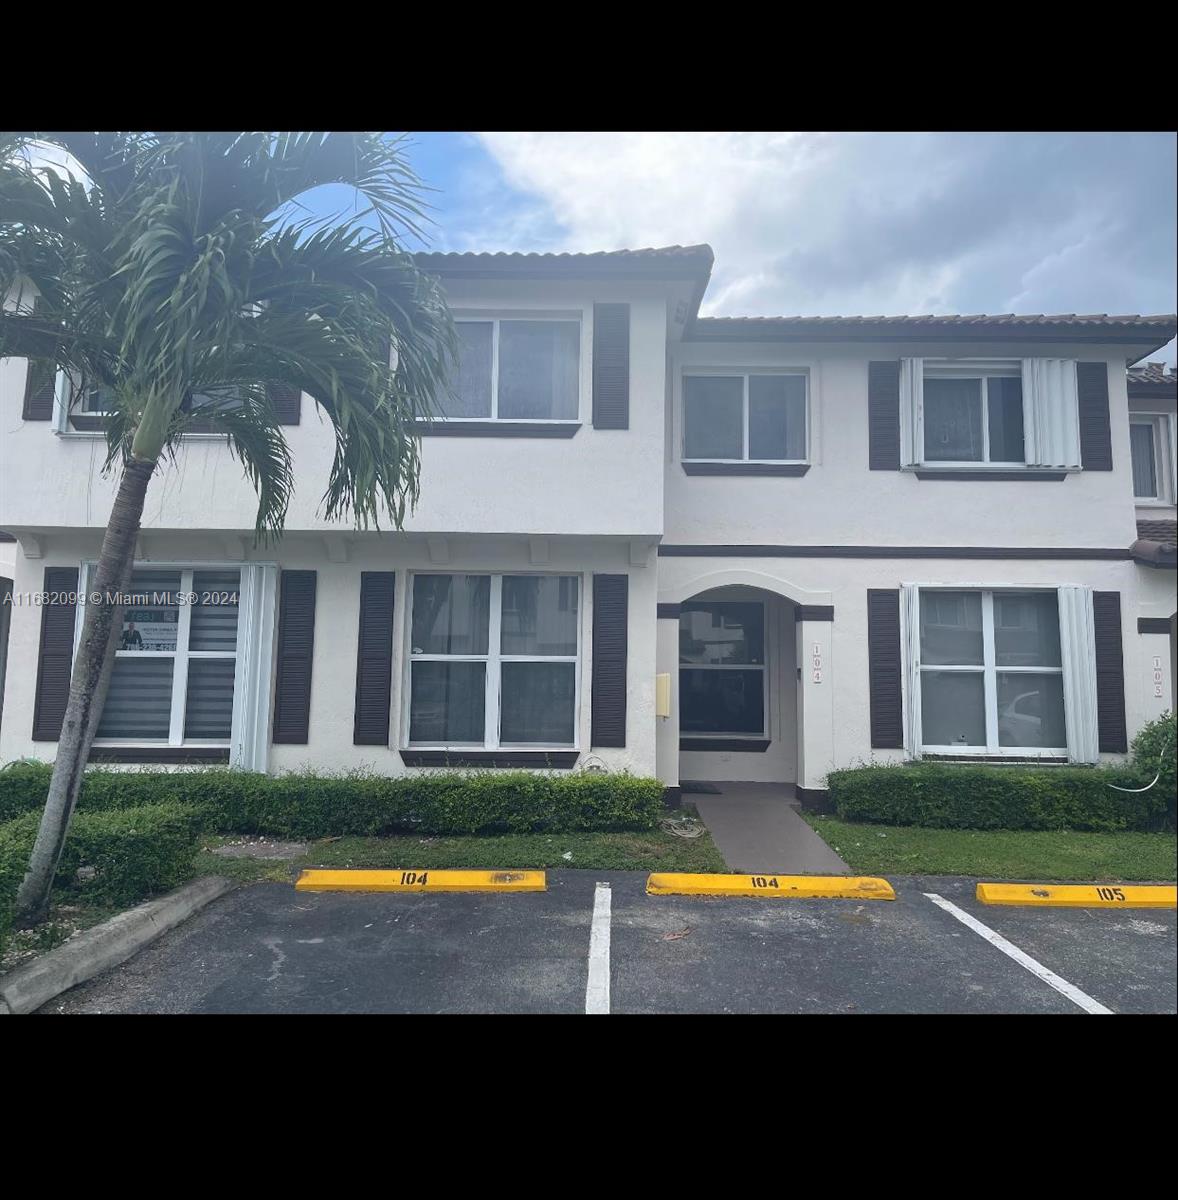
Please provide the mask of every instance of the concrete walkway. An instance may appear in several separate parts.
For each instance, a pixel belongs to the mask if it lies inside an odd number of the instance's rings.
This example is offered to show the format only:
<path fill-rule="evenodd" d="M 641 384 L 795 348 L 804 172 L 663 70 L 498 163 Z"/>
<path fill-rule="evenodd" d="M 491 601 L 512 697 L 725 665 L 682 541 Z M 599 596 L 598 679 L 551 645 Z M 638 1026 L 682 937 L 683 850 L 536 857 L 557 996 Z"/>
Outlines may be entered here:
<path fill-rule="evenodd" d="M 684 801 L 695 807 L 729 867 L 734 871 L 788 874 L 851 874 L 850 868 L 801 817 L 791 784 L 715 783 L 718 794 L 684 793 Z"/>

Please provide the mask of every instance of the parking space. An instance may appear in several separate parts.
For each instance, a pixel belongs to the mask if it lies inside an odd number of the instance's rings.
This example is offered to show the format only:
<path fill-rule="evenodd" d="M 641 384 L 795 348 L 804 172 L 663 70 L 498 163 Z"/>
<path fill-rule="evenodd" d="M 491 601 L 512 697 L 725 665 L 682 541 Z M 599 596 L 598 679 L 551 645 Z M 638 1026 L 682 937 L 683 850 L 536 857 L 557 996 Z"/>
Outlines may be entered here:
<path fill-rule="evenodd" d="M 933 892 L 1016 947 L 1022 955 L 1112 1012 L 1175 1012 L 1175 912 L 990 908 L 973 900 L 974 880 L 893 877 L 898 899 L 891 902 L 666 897 L 646 895 L 642 872 L 549 871 L 547 892 L 518 895 L 297 893 L 287 885 L 257 884 L 226 896 L 119 968 L 57 999 L 41 1012 L 283 1012 L 491 1012 L 610 1013 L 1084 1013 L 1085 1007 L 927 897 Z"/>

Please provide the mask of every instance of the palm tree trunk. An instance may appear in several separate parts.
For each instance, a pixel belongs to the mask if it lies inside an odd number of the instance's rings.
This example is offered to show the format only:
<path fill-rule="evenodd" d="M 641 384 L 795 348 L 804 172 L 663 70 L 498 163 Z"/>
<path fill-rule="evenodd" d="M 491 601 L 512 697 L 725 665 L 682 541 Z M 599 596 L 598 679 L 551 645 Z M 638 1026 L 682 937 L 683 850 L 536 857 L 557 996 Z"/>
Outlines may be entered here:
<path fill-rule="evenodd" d="M 44 919 L 48 911 L 51 890 L 90 749 L 98 726 L 109 685 L 125 604 L 112 602 L 128 591 L 147 487 L 155 468 L 155 462 L 132 459 L 125 467 L 106 530 L 94 579 L 90 582 L 79 649 L 73 665 L 69 695 L 48 794 L 27 873 L 19 889 L 16 904 L 16 924 L 26 927 Z M 88 602 L 97 593 L 101 597 L 97 603 Z"/>

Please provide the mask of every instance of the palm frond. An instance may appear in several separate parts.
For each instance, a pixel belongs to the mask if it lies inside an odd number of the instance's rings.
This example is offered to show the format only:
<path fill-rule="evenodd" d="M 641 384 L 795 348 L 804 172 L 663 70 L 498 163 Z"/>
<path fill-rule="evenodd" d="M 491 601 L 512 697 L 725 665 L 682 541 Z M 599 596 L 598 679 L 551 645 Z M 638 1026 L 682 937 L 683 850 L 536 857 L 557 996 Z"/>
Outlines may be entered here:
<path fill-rule="evenodd" d="M 412 423 L 430 415 L 453 370 L 457 341 L 442 292 L 400 247 L 399 236 L 417 232 L 425 210 L 422 186 L 404 156 L 404 140 L 380 134 L 238 133 L 214 134 L 34 134 L 0 137 L 0 289 L 30 285 L 38 305 L 0 316 L 0 352 L 46 359 L 112 391 L 111 414 L 105 422 L 109 465 L 173 453 L 195 420 L 206 421 L 225 435 L 259 494 L 258 532 L 281 532 L 293 485 L 289 450 L 266 397 L 266 385 L 294 386 L 309 394 L 332 425 L 336 446 L 322 504 L 328 520 L 352 516 L 360 527 L 400 524 L 417 495 L 418 451 Z M 304 193 L 327 182 L 349 184 L 367 207 L 345 220 L 279 220 Z M 35 140 L 58 145 L 75 158 L 86 178 L 34 166 L 18 152 Z M 194 394 L 231 397 L 194 410 L 186 399 Z"/>

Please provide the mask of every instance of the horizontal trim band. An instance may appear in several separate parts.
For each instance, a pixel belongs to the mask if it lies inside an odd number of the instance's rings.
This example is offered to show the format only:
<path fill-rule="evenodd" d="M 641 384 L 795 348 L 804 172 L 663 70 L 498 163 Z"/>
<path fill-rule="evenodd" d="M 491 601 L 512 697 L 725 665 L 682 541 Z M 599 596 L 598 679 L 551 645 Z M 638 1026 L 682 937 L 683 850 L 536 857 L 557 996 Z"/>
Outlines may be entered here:
<path fill-rule="evenodd" d="M 1138 618 L 1137 625 L 1138 634 L 1159 634 L 1168 635 L 1171 630 L 1170 620 L 1166 618 Z"/>
<path fill-rule="evenodd" d="M 657 619 L 678 619 L 681 613 L 682 605 L 677 603 L 658 603 L 656 607 Z"/>
<path fill-rule="evenodd" d="M 794 614 L 795 624 L 805 621 L 822 622 L 834 622 L 834 607 L 830 605 L 810 605 L 794 604 Z"/>
<path fill-rule="evenodd" d="M 768 749 L 771 741 L 763 739 L 693 737 L 681 737 L 679 747 L 681 751 L 729 751 L 763 753 Z"/>
<path fill-rule="evenodd" d="M 410 427 L 410 431 L 417 436 L 435 436 L 465 438 L 543 438 L 570 439 L 582 428 L 580 422 L 445 421 L 433 422 L 414 422 Z"/>
<path fill-rule="evenodd" d="M 931 468 L 912 471 L 919 480 L 972 481 L 1016 481 L 1025 482 L 1064 481 L 1070 472 L 1031 469 L 1010 471 L 965 470 L 941 470 Z"/>
<path fill-rule="evenodd" d="M 681 462 L 684 473 L 690 476 L 756 476 L 799 477 L 804 475 L 810 470 L 810 464 L 733 463 L 717 463 Z"/>
<path fill-rule="evenodd" d="M 149 763 L 178 764 L 220 762 L 228 763 L 230 750 L 226 747 L 108 747 L 96 746 L 91 748 L 88 758 L 89 763 Z"/>
<path fill-rule="evenodd" d="M 1113 548 L 998 547 L 861 546 L 775 545 L 664 545 L 658 547 L 658 557 L 777 557 L 913 559 L 1022 559 L 1130 560 L 1129 549 Z"/>
<path fill-rule="evenodd" d="M 400 755 L 406 766 L 417 767 L 500 767 L 568 769 L 575 765 L 579 757 L 579 751 L 458 751 L 454 750 L 424 751 L 401 750 Z"/>

